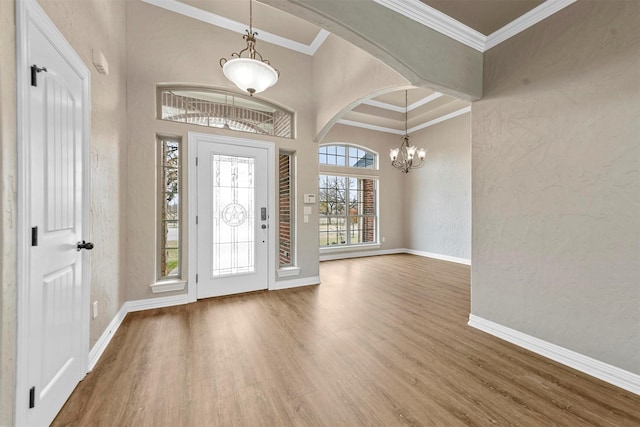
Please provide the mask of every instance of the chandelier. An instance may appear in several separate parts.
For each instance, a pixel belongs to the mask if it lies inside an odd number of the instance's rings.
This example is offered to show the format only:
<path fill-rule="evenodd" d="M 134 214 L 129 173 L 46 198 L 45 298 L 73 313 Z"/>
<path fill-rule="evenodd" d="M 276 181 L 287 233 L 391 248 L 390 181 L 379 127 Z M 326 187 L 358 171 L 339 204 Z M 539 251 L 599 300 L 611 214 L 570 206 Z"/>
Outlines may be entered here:
<path fill-rule="evenodd" d="M 249 28 L 243 38 L 247 42 L 247 47 L 238 53 L 232 53 L 229 61 L 225 58 L 220 59 L 220 66 L 222 67 L 224 75 L 240 89 L 251 95 L 262 92 L 276 83 L 279 77 L 279 71 L 273 68 L 268 60 L 263 59 L 262 55 L 255 48 L 257 32 L 253 32 L 252 19 L 252 0 L 249 1 L 250 5 L 249 9 L 250 13 Z M 243 57 L 246 52 L 247 57 Z"/>
<path fill-rule="evenodd" d="M 422 148 L 418 149 L 416 146 L 410 145 L 409 141 L 410 137 L 407 130 L 408 103 L 407 102 L 407 90 L 405 90 L 405 132 L 402 138 L 402 142 L 401 146 L 390 150 L 391 165 L 404 173 L 408 173 L 412 169 L 421 168 L 425 164 L 426 151 Z"/>

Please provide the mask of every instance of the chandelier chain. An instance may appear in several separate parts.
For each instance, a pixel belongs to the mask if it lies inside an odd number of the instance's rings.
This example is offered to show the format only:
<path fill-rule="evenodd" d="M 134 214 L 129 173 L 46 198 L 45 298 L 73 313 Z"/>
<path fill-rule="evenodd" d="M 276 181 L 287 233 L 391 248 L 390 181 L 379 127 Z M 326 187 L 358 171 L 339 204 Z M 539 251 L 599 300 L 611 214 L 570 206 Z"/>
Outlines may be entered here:
<path fill-rule="evenodd" d="M 405 90 L 405 135 L 408 134 L 407 128 L 408 114 L 408 94 L 407 96 L 408 90 Z"/>
<path fill-rule="evenodd" d="M 425 149 L 419 148 L 410 144 L 410 137 L 408 133 L 408 90 L 405 90 L 405 111 L 404 124 L 405 130 L 400 147 L 390 150 L 391 165 L 404 173 L 409 173 L 410 169 L 415 169 L 423 167 L 425 163 L 426 151 Z"/>

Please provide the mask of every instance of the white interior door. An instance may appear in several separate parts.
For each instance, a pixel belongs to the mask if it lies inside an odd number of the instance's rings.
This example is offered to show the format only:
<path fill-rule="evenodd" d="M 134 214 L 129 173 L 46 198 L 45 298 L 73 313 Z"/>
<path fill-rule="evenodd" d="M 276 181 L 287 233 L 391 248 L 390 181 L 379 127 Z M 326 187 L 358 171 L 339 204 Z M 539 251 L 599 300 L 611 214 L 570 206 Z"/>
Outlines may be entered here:
<path fill-rule="evenodd" d="M 197 145 L 197 213 L 198 217 L 197 230 L 197 298 L 225 295 L 267 289 L 268 285 L 268 211 L 268 149 L 211 142 L 199 141 Z"/>
<path fill-rule="evenodd" d="M 88 326 L 84 297 L 88 284 L 83 282 L 83 251 L 78 246 L 85 231 L 83 221 L 83 171 L 85 124 L 88 109 L 83 79 L 40 28 L 29 25 L 27 60 L 37 68 L 31 70 L 31 82 L 27 94 L 28 133 L 25 142 L 28 146 L 28 218 L 31 237 L 28 247 L 27 316 L 26 336 L 29 357 L 20 363 L 26 363 L 26 378 L 29 402 L 26 417 L 26 425 L 33 426 L 49 425 L 78 383 L 86 375 L 86 333 Z M 18 394 L 18 399 L 27 400 L 27 396 Z"/>

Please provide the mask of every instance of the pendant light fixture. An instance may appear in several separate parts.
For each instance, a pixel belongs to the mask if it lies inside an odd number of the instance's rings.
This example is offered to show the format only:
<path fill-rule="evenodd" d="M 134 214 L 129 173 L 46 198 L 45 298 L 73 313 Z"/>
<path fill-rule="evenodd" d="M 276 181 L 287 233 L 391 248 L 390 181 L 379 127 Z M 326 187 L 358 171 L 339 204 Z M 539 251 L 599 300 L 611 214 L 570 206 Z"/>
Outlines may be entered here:
<path fill-rule="evenodd" d="M 408 105 L 407 96 L 407 90 L 405 90 L 405 132 L 402 138 L 402 142 L 401 146 L 390 150 L 390 157 L 392 166 L 400 170 L 404 173 L 408 173 L 412 169 L 421 168 L 425 164 L 426 151 L 422 148 L 418 149 L 416 146 L 410 145 L 409 141 L 410 137 L 407 130 Z"/>
<path fill-rule="evenodd" d="M 220 66 L 222 67 L 224 75 L 240 89 L 251 95 L 262 92 L 276 83 L 279 77 L 279 71 L 273 68 L 268 60 L 263 59 L 262 55 L 255 48 L 257 32 L 253 32 L 252 19 L 252 0 L 249 0 L 249 7 L 250 16 L 249 23 L 249 28 L 243 38 L 247 44 L 246 48 L 237 53 L 232 53 L 229 61 L 225 58 L 220 59 Z"/>

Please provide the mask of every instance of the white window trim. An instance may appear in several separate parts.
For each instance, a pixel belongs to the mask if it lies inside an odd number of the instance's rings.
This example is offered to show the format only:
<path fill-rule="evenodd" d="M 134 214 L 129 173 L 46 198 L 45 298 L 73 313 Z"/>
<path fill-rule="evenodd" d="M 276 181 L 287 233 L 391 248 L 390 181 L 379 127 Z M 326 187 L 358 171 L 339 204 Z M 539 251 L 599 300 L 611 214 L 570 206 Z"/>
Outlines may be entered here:
<path fill-rule="evenodd" d="M 154 291 L 153 286 L 158 283 L 163 283 L 169 281 L 183 281 L 183 250 L 184 238 L 183 229 L 184 223 L 183 216 L 182 199 L 184 188 L 183 183 L 184 179 L 183 164 L 184 149 L 182 137 L 164 134 L 156 134 L 156 149 L 161 150 L 162 141 L 166 140 L 177 142 L 179 146 L 178 175 L 179 183 L 178 190 L 178 194 L 180 198 L 178 228 L 179 226 L 178 249 L 178 260 L 179 274 L 172 276 L 162 276 L 160 261 L 162 248 L 160 247 L 161 237 L 161 220 L 159 217 L 159 212 L 161 208 L 163 189 L 159 188 L 160 177 L 163 171 L 160 162 L 161 152 L 156 153 L 157 169 L 156 187 L 157 207 L 158 211 L 156 215 L 156 221 L 158 221 L 156 233 L 157 233 L 156 256 L 156 282 L 150 285 L 153 293 L 162 292 L 169 292 L 167 291 Z"/>
<path fill-rule="evenodd" d="M 296 266 L 286 266 L 288 267 L 283 267 L 277 270 L 277 274 L 279 278 L 282 277 L 287 277 L 296 276 L 300 275 L 301 271 L 301 268 Z"/>
<path fill-rule="evenodd" d="M 161 280 L 156 282 L 150 285 L 152 293 L 160 293 L 178 291 L 184 290 L 188 281 L 182 279 L 170 278 L 171 279 Z"/>

